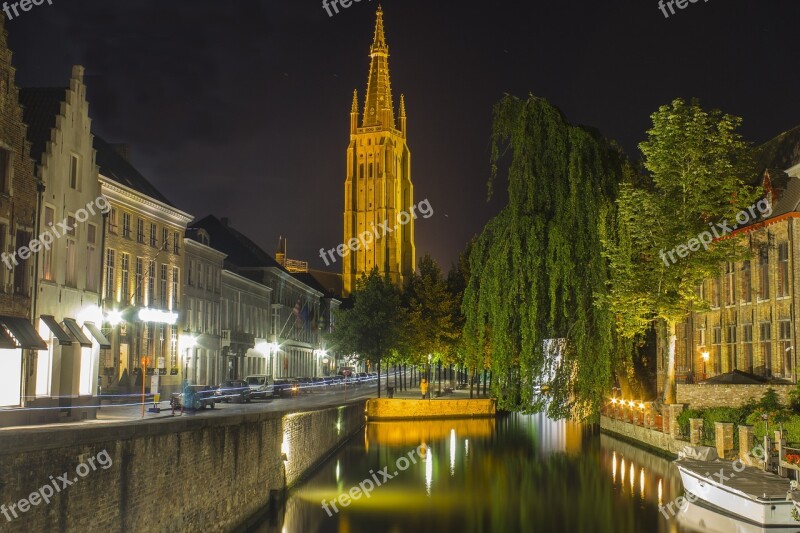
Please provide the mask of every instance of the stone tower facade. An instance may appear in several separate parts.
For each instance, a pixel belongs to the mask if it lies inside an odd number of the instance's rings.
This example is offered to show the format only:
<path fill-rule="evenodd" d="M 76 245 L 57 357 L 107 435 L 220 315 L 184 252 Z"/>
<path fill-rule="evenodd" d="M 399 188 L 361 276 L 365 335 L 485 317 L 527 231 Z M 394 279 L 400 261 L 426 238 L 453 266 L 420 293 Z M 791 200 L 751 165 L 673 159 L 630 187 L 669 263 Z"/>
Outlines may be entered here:
<path fill-rule="evenodd" d="M 350 116 L 350 141 L 347 152 L 344 217 L 344 244 L 355 243 L 349 249 L 356 249 L 343 257 L 343 295 L 348 296 L 354 289 L 358 278 L 376 268 L 399 287 L 409 279 L 415 268 L 414 222 L 411 209 L 413 202 L 413 188 L 410 171 L 411 157 L 407 142 L 407 123 L 404 98 L 401 94 L 397 123 L 394 112 L 388 64 L 389 50 L 385 39 L 382 10 L 378 7 L 374 38 L 370 52 L 371 62 L 362 119 L 359 127 L 358 94 L 354 92 Z"/>

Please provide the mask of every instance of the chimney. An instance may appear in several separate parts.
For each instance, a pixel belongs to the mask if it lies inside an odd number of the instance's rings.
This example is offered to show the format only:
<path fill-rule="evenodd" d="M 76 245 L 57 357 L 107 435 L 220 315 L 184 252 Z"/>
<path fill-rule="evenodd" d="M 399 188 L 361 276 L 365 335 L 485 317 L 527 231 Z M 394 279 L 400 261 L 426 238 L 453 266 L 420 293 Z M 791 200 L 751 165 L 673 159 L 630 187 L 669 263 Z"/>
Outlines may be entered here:
<path fill-rule="evenodd" d="M 130 144 L 124 143 L 115 143 L 110 145 L 114 151 L 126 161 L 130 163 L 131 159 L 131 148 Z"/>

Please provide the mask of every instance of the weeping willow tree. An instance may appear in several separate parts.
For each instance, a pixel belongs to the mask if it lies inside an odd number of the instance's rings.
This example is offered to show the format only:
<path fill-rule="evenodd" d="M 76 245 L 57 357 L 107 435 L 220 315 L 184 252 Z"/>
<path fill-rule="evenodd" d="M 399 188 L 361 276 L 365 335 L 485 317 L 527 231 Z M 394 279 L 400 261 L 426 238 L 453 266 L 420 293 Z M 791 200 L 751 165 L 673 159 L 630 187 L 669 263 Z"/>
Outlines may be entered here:
<path fill-rule="evenodd" d="M 490 197 L 503 169 L 508 190 L 508 204 L 489 222 L 475 244 L 470 257 L 471 274 L 462 305 L 465 318 L 464 336 L 474 350 L 490 345 L 493 388 L 500 408 L 511 410 L 542 411 L 555 418 L 571 416 L 584 417 L 596 411 L 611 380 L 615 346 L 614 319 L 608 308 L 597 305 L 597 295 L 605 292 L 609 274 L 602 250 L 602 238 L 612 231 L 616 190 L 630 166 L 619 150 L 594 131 L 569 124 L 559 110 L 542 99 L 533 96 L 523 100 L 508 95 L 495 105 L 491 149 Z M 544 384 L 547 394 L 539 392 Z"/>

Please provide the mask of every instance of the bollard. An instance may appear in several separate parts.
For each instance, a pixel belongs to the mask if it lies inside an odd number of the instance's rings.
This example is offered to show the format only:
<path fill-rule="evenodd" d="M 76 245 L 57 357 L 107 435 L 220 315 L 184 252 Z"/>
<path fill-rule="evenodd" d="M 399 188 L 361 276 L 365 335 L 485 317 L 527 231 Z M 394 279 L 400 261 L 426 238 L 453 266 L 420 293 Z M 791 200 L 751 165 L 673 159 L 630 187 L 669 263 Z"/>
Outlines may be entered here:
<path fill-rule="evenodd" d="M 744 461 L 744 458 L 749 458 L 750 452 L 753 448 L 754 430 L 753 426 L 739 426 L 739 458 Z"/>
<path fill-rule="evenodd" d="M 683 412 L 684 408 L 684 404 L 673 404 L 669 406 L 669 410 L 670 416 L 669 433 L 672 438 L 677 440 L 682 438 L 678 416 Z"/>
<path fill-rule="evenodd" d="M 734 423 L 715 422 L 715 443 L 719 457 L 724 459 L 727 452 L 733 450 L 733 433 Z"/>
<path fill-rule="evenodd" d="M 702 445 L 704 429 L 704 420 L 701 418 L 690 418 L 690 443 L 695 446 Z"/>

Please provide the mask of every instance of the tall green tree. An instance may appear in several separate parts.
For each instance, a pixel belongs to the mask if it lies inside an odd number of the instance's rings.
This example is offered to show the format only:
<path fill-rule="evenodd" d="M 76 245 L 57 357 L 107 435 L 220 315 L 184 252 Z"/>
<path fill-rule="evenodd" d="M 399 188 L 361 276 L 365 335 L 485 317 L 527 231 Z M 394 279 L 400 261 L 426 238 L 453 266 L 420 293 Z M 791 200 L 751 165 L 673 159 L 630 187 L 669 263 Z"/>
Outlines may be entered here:
<path fill-rule="evenodd" d="M 583 416 L 597 411 L 611 379 L 614 320 L 609 310 L 595 304 L 598 293 L 605 293 L 608 274 L 600 243 L 612 222 L 617 186 L 629 165 L 619 150 L 594 131 L 569 124 L 559 110 L 542 99 L 533 96 L 523 100 L 507 95 L 494 107 L 489 195 L 503 167 L 508 187 L 508 204 L 489 222 L 475 244 L 469 262 L 470 276 L 462 306 L 466 320 L 464 335 L 473 348 L 491 346 L 492 385 L 500 408 L 519 410 L 547 410 L 550 417 Z M 539 394 L 537 385 L 549 384 L 549 395 Z"/>
<path fill-rule="evenodd" d="M 686 317 L 690 308 L 701 309 L 708 306 L 699 296 L 697 288 L 704 279 L 719 275 L 722 262 L 736 260 L 745 250 L 732 239 L 718 241 L 706 246 L 700 240 L 709 242 L 724 231 L 725 220 L 733 230 L 737 214 L 757 199 L 758 192 L 744 183 L 752 170 L 748 146 L 737 132 L 742 119 L 717 111 L 706 111 L 695 101 L 688 103 L 680 98 L 662 107 L 651 116 L 653 122 L 646 141 L 640 144 L 647 175 L 621 185 L 618 201 L 618 233 L 606 242 L 612 275 L 609 298 L 610 308 L 618 318 L 619 333 L 629 339 L 642 334 L 656 322 L 661 328 L 667 350 L 664 395 L 666 403 L 675 403 L 675 353 L 676 325 Z"/>
<path fill-rule="evenodd" d="M 418 261 L 418 269 L 412 277 L 407 287 L 405 297 L 408 306 L 409 332 L 413 351 L 425 361 L 430 353 L 433 361 L 446 364 L 454 362 L 455 351 L 455 342 L 459 335 L 453 322 L 453 297 L 448 288 L 440 268 L 430 255 L 426 254 Z"/>
<path fill-rule="evenodd" d="M 336 311 L 336 329 L 328 335 L 328 343 L 337 351 L 349 354 L 357 354 L 360 360 L 366 360 L 376 363 L 379 373 L 381 361 L 401 345 L 403 331 L 402 324 L 406 321 L 405 310 L 401 307 L 400 292 L 387 277 L 382 277 L 375 267 L 369 274 L 358 279 L 355 289 L 352 294 L 353 304 L 352 309 L 341 309 Z M 380 397 L 380 380 L 378 380 L 378 397 Z"/>

